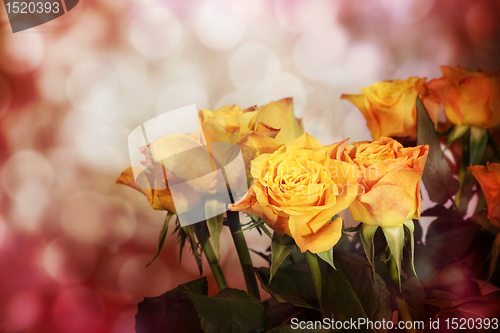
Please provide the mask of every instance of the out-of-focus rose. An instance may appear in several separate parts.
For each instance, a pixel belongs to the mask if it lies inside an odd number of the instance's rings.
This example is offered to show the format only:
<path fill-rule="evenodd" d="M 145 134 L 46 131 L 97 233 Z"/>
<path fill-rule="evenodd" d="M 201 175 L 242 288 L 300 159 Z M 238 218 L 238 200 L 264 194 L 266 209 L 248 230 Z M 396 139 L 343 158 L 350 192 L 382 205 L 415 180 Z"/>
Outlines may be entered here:
<path fill-rule="evenodd" d="M 498 71 L 471 71 L 459 66 L 454 68 L 447 66 L 442 66 L 443 77 L 429 82 L 426 85 L 439 99 L 442 102 L 445 114 L 450 122 L 458 126 L 473 126 L 485 128 L 497 127 L 500 123 L 500 76 Z"/>
<path fill-rule="evenodd" d="M 401 227 L 407 219 L 419 218 L 421 210 L 420 182 L 427 157 L 429 147 L 427 145 L 408 148 L 404 148 L 401 144 L 391 138 L 383 137 L 377 141 L 371 142 L 359 142 L 347 147 L 348 153 L 354 162 L 359 166 L 363 173 L 363 178 L 361 183 L 364 188 L 364 193 L 356 198 L 349 208 L 354 219 L 369 225 L 376 225 L 382 227 Z"/>
<path fill-rule="evenodd" d="M 345 152 L 346 141 L 325 147 L 311 136 L 305 133 L 298 139 L 283 146 L 273 153 L 260 155 L 253 161 L 251 170 L 254 181 L 247 194 L 243 199 L 232 206 L 230 210 L 241 211 L 259 216 L 274 230 L 282 235 L 287 234 L 293 238 L 303 253 L 307 250 L 313 253 L 325 251 L 329 249 L 338 242 L 342 233 L 342 219 L 339 217 L 332 221 L 332 217 L 349 206 L 358 193 L 360 177 L 359 168 L 353 163 Z"/>
<path fill-rule="evenodd" d="M 417 96 L 419 95 L 427 110 L 432 120 L 437 123 L 439 110 L 439 106 L 435 99 L 424 86 L 426 78 L 411 77 L 405 80 L 382 81 L 360 89 L 363 94 L 352 94 L 354 95 L 343 94 L 340 98 L 349 100 L 361 111 L 365 118 L 373 140 L 377 140 L 381 137 L 410 137 L 411 140 L 416 138 L 416 122 L 417 118 L 416 101 Z"/>
<path fill-rule="evenodd" d="M 500 163 L 487 163 L 487 166 L 477 165 L 469 167 L 468 168 L 479 183 L 483 192 L 484 193 L 488 208 L 488 218 L 493 225 L 500 230 Z"/>
<path fill-rule="evenodd" d="M 235 105 L 222 107 L 214 111 L 203 109 L 199 111 L 199 116 L 204 134 L 207 141 L 212 142 L 229 142 L 236 143 L 245 138 L 245 136 L 252 132 L 277 132 L 275 139 L 280 145 L 294 140 L 304 133 L 302 119 L 295 118 L 292 98 L 286 98 L 281 100 L 269 103 L 263 106 L 243 109 Z"/>
<path fill-rule="evenodd" d="M 224 179 L 212 174 L 212 162 L 204 147 L 208 144 L 208 149 L 214 162 L 217 160 L 214 150 L 215 143 L 222 142 L 237 144 L 241 150 L 244 163 L 245 170 L 233 169 L 224 168 L 230 184 L 241 184 L 241 178 L 250 178 L 250 162 L 257 154 L 274 152 L 282 143 L 275 138 L 281 137 L 283 141 L 289 138 L 297 138 L 303 131 L 301 121 L 295 118 L 293 114 L 293 101 L 289 98 L 258 107 L 254 107 L 244 110 L 237 106 L 224 106 L 214 111 L 203 109 L 199 111 L 200 127 L 192 134 L 174 134 L 159 138 L 146 147 L 143 147 L 142 152 L 145 156 L 144 164 L 149 170 L 141 174 L 140 179 L 135 179 L 132 167 L 126 170 L 117 178 L 117 183 L 127 185 L 138 190 L 147 196 L 149 202 L 154 209 L 170 211 L 174 213 L 187 211 L 199 204 L 203 195 L 222 193 L 226 185 Z M 169 188 L 169 183 L 189 183 L 189 186 L 183 186 L 181 191 L 175 191 L 175 206 L 172 196 L 173 188 Z M 276 118 L 282 119 L 277 129 L 263 121 Z M 233 155 L 219 145 L 218 155 Z M 226 165 L 222 160 L 221 165 Z"/>

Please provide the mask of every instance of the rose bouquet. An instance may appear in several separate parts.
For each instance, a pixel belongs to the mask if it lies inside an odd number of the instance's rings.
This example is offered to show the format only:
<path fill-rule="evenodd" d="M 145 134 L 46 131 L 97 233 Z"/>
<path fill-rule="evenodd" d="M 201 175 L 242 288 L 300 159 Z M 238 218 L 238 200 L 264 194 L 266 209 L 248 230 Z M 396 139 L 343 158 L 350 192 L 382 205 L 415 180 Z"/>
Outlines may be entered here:
<path fill-rule="evenodd" d="M 205 278 L 185 283 L 157 297 L 147 298 L 139 304 L 136 320 L 136 332 L 289 332 L 305 330 L 309 332 L 380 332 L 393 331 L 422 332 L 495 330 L 500 327 L 500 270 L 497 265 L 500 251 L 500 161 L 498 126 L 500 122 L 500 77 L 498 72 L 469 71 L 463 68 L 442 67 L 443 77 L 428 82 L 423 78 L 379 82 L 361 90 L 362 94 L 341 96 L 354 104 L 363 113 L 374 141 L 349 143 L 349 139 L 325 146 L 303 130 L 302 122 L 294 116 L 292 99 L 287 99 L 248 109 L 228 105 L 215 111 L 199 110 L 199 129 L 193 133 L 161 137 L 142 148 L 145 171 L 139 175 L 129 168 L 116 181 L 144 192 L 152 208 L 167 211 L 156 254 L 160 252 L 170 223 L 175 223 L 181 248 L 188 243 L 202 273 L 202 259 L 208 261 L 220 291 L 209 297 Z M 219 263 L 220 234 L 225 226 L 229 227 L 245 279 L 246 291 L 229 287 Z M 254 267 L 244 233 L 247 229 L 258 229 L 269 241 L 268 252 L 259 254 L 269 262 L 268 267 Z M 184 216 L 200 207 L 202 212 L 188 224 Z M 347 226 L 340 215 L 349 212 L 357 225 Z M 261 301 L 258 284 L 272 297 Z M 251 222 L 240 223 L 240 214 L 246 214 Z M 421 216 L 432 222 L 422 229 Z M 427 192 L 429 200 L 422 205 L 422 192 Z M 242 192 L 234 188 L 236 183 L 245 185 Z M 438 121 L 441 105 L 446 117 Z M 180 183 L 185 190 L 175 193 Z"/>

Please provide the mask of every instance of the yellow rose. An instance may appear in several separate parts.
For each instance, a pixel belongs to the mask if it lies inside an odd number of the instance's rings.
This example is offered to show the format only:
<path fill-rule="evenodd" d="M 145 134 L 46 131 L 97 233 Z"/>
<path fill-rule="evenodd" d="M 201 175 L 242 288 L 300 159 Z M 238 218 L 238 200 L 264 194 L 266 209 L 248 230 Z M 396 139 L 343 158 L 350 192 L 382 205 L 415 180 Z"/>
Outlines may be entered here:
<path fill-rule="evenodd" d="M 483 192 L 484 193 L 488 208 L 488 218 L 493 225 L 500 230 L 500 163 L 487 163 L 487 166 L 477 165 L 469 167 L 468 168 L 479 183 Z"/>
<path fill-rule="evenodd" d="M 226 176 L 231 184 L 241 184 L 240 177 L 250 178 L 250 162 L 257 154 L 273 152 L 281 145 L 275 138 L 281 135 L 281 139 L 296 138 L 303 132 L 301 121 L 293 117 L 293 104 L 291 99 L 284 99 L 258 108 L 254 107 L 244 110 L 237 106 L 224 106 L 214 111 L 202 109 L 198 114 L 201 126 L 192 134 L 174 134 L 159 138 L 141 151 L 145 156 L 144 164 L 148 167 L 148 171 L 141 174 L 140 179 L 135 180 L 132 168 L 125 170 L 115 182 L 127 185 L 141 192 L 147 196 L 149 202 L 154 209 L 165 210 L 176 213 L 190 210 L 198 205 L 203 194 L 210 194 L 221 193 L 226 184 L 215 176 L 208 175 L 212 172 L 212 162 L 206 153 L 204 146 L 208 144 L 210 154 L 212 154 L 211 143 L 220 142 L 226 142 L 236 144 L 240 147 L 245 165 L 245 170 L 226 170 Z M 175 183 L 189 182 L 189 186 L 183 188 L 182 193 L 176 192 L 175 208 L 171 190 L 167 185 L 171 180 Z M 276 117 L 283 120 L 280 124 L 282 128 L 275 128 L 263 122 Z M 173 155 L 179 153 L 168 159 L 170 165 L 164 165 L 164 157 Z M 198 150 L 198 153 L 181 154 L 192 149 Z M 225 153 L 220 147 L 218 153 Z M 199 179 L 200 175 L 204 175 L 203 179 Z M 290 123 L 283 119 L 289 119 Z"/>
<path fill-rule="evenodd" d="M 250 161 L 254 159 L 258 154 L 274 152 L 280 145 L 295 140 L 304 133 L 302 119 L 295 119 L 292 98 L 286 98 L 278 101 L 271 102 L 263 106 L 243 109 L 235 105 L 229 106 L 224 106 L 214 111 L 203 109 L 199 110 L 199 116 L 201 127 L 193 136 L 197 138 L 203 137 L 199 134 L 202 131 L 207 142 L 229 142 L 236 143 L 241 148 L 248 178 L 248 182 L 251 182 L 250 171 Z"/>
<path fill-rule="evenodd" d="M 473 126 L 485 128 L 497 127 L 500 123 L 500 76 L 498 71 L 471 71 L 459 66 L 454 68 L 447 66 L 442 66 L 443 77 L 429 82 L 426 85 L 439 99 L 442 102 L 445 114 L 450 122 L 458 126 Z"/>
<path fill-rule="evenodd" d="M 298 119 L 294 117 L 293 101 L 290 97 L 281 100 L 269 103 L 260 107 L 253 107 L 246 109 L 242 109 L 236 105 L 228 106 L 224 106 L 214 111 L 203 109 L 199 110 L 199 116 L 203 132 L 207 141 L 212 142 L 229 142 L 236 143 L 243 139 L 246 135 L 252 132 L 273 132 L 277 133 L 274 138 L 278 143 L 283 144 L 294 140 L 304 133 L 302 119 Z"/>
<path fill-rule="evenodd" d="M 353 103 L 362 113 L 365 118 L 373 140 L 377 140 L 381 137 L 410 137 L 410 139 L 416 139 L 416 99 L 419 94 L 432 120 L 436 123 L 439 111 L 439 106 L 424 86 L 426 78 L 411 77 L 405 80 L 382 81 L 360 89 L 362 93 L 353 95 L 343 94 L 341 98 L 346 99 Z"/>
<path fill-rule="evenodd" d="M 307 250 L 313 253 L 323 252 L 329 249 L 338 242 L 342 233 L 342 219 L 339 217 L 332 222 L 332 217 L 349 206 L 358 193 L 360 177 L 359 168 L 353 163 L 345 152 L 346 141 L 325 147 L 312 137 L 306 133 L 296 140 L 283 146 L 273 153 L 259 155 L 252 163 L 251 171 L 254 181 L 245 197 L 240 201 L 231 206 L 231 210 L 242 211 L 259 216 L 274 230 L 282 235 L 287 234 L 293 238 L 303 253 Z"/>
<path fill-rule="evenodd" d="M 347 147 L 348 152 L 354 163 L 358 165 L 364 174 L 361 184 L 364 188 L 364 193 L 356 198 L 349 208 L 354 219 L 369 225 L 374 225 L 382 227 L 401 227 L 405 220 L 419 218 L 421 210 L 420 184 L 423 171 L 426 161 L 429 147 L 427 145 L 408 148 L 404 148 L 401 144 L 391 138 L 384 137 L 377 141 L 371 142 L 359 142 Z"/>

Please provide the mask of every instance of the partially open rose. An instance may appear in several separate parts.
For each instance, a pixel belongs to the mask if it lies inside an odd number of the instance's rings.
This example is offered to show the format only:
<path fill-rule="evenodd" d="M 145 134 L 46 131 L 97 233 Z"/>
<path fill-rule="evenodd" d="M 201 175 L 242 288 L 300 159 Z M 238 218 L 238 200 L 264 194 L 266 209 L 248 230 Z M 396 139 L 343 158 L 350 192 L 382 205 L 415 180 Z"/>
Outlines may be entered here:
<path fill-rule="evenodd" d="M 156 140 L 140 151 L 145 155 L 143 163 L 148 169 L 140 168 L 138 172 L 131 168 L 124 171 L 117 180 L 117 183 L 127 185 L 145 194 L 152 207 L 159 210 L 167 210 L 176 214 L 193 210 L 206 194 L 214 195 L 227 192 L 225 178 L 212 172 L 218 167 L 212 163 L 219 161 L 224 168 L 229 184 L 236 184 L 239 189 L 243 179 L 246 184 L 250 175 L 250 162 L 257 154 L 275 151 L 284 140 L 295 139 L 303 133 L 301 120 L 294 118 L 292 100 L 288 98 L 259 107 L 254 107 L 244 110 L 235 105 L 222 107 L 214 111 L 202 109 L 199 113 L 200 127 L 192 134 L 171 134 Z M 235 147 L 240 149 L 244 163 L 243 168 L 237 163 L 228 166 L 216 156 L 235 156 L 229 151 Z M 279 123 L 267 124 L 273 119 L 281 119 Z M 170 185 L 173 183 L 179 185 L 177 191 Z M 175 193 L 175 206 L 173 197 Z"/>
<path fill-rule="evenodd" d="M 405 80 L 382 81 L 360 89 L 363 94 L 343 94 L 341 98 L 346 99 L 353 103 L 362 113 L 365 118 L 373 140 L 377 140 L 381 137 L 408 137 L 411 139 L 416 139 L 416 122 L 417 120 L 416 99 L 419 95 L 427 109 L 432 120 L 436 123 L 438 118 L 439 106 L 435 99 L 424 86 L 426 78 L 411 77 Z"/>
<path fill-rule="evenodd" d="M 298 139 L 283 146 L 271 154 L 262 154 L 252 161 L 252 167 L 251 171 L 254 181 L 247 194 L 243 199 L 232 206 L 230 210 L 241 211 L 259 216 L 274 230 L 282 235 L 287 234 L 293 238 L 303 253 L 307 250 L 313 253 L 325 251 L 329 249 L 338 242 L 342 233 L 342 219 L 339 217 L 332 221 L 332 217 L 349 206 L 358 193 L 360 177 L 358 168 L 345 153 L 346 141 L 325 147 L 312 137 L 306 133 Z"/>
<path fill-rule="evenodd" d="M 443 106 L 446 116 L 450 122 L 458 126 L 473 126 L 485 128 L 497 127 L 500 123 L 500 76 L 498 71 L 471 71 L 459 66 L 454 68 L 447 66 L 442 66 L 443 77 L 429 82 L 426 85 L 433 93 L 437 95 Z"/>
<path fill-rule="evenodd" d="M 371 142 L 359 142 L 347 147 L 348 152 L 353 161 L 359 166 L 363 173 L 363 178 L 361 182 L 364 188 L 364 193 L 356 198 L 350 207 L 351 214 L 355 220 L 371 225 L 383 227 L 401 227 L 405 220 L 419 218 L 421 210 L 420 182 L 427 157 L 429 147 L 427 145 L 408 148 L 404 148 L 401 144 L 391 138 L 384 137 L 377 141 Z"/>
<path fill-rule="evenodd" d="M 483 192 L 484 193 L 488 208 L 488 218 L 493 225 L 500 230 L 500 163 L 487 163 L 487 166 L 477 165 L 469 167 L 468 168 L 479 183 Z"/>

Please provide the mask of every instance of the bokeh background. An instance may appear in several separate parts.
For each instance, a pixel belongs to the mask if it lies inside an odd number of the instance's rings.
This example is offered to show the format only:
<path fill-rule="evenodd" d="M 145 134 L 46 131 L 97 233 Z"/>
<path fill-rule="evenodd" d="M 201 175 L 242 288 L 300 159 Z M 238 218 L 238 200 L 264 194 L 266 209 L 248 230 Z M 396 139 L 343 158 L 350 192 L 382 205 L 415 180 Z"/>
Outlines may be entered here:
<path fill-rule="evenodd" d="M 4 6 L 0 6 L 0 329 L 33 332 L 132 333 L 138 303 L 146 296 L 155 296 L 199 276 L 195 262 L 186 249 L 181 266 L 175 236 L 167 238 L 162 254 L 150 267 L 144 268 L 153 255 L 165 213 L 152 210 L 141 193 L 114 183 L 120 172 L 129 166 L 127 139 L 129 132 L 145 121 L 170 110 L 191 104 L 212 110 L 228 103 L 247 107 L 290 96 L 294 98 L 296 115 L 304 118 L 305 130 L 326 145 L 349 137 L 353 140 L 371 139 L 363 117 L 351 104 L 338 98 L 343 93 L 356 93 L 358 88 L 386 79 L 405 79 L 410 76 L 441 77 L 440 65 L 462 66 L 472 69 L 500 69 L 500 0 L 254 0 L 250 1 L 220 0 L 120 0 L 82 0 L 72 11 L 56 20 L 20 33 L 12 34 Z M 228 230 L 224 230 L 221 261 L 230 287 L 245 288 Z M 255 232 L 245 234 L 251 248 L 262 252 L 269 244 L 269 240 Z M 255 254 L 254 265 L 266 265 L 265 261 Z M 210 277 L 210 293 L 216 293 L 215 282 Z"/>

